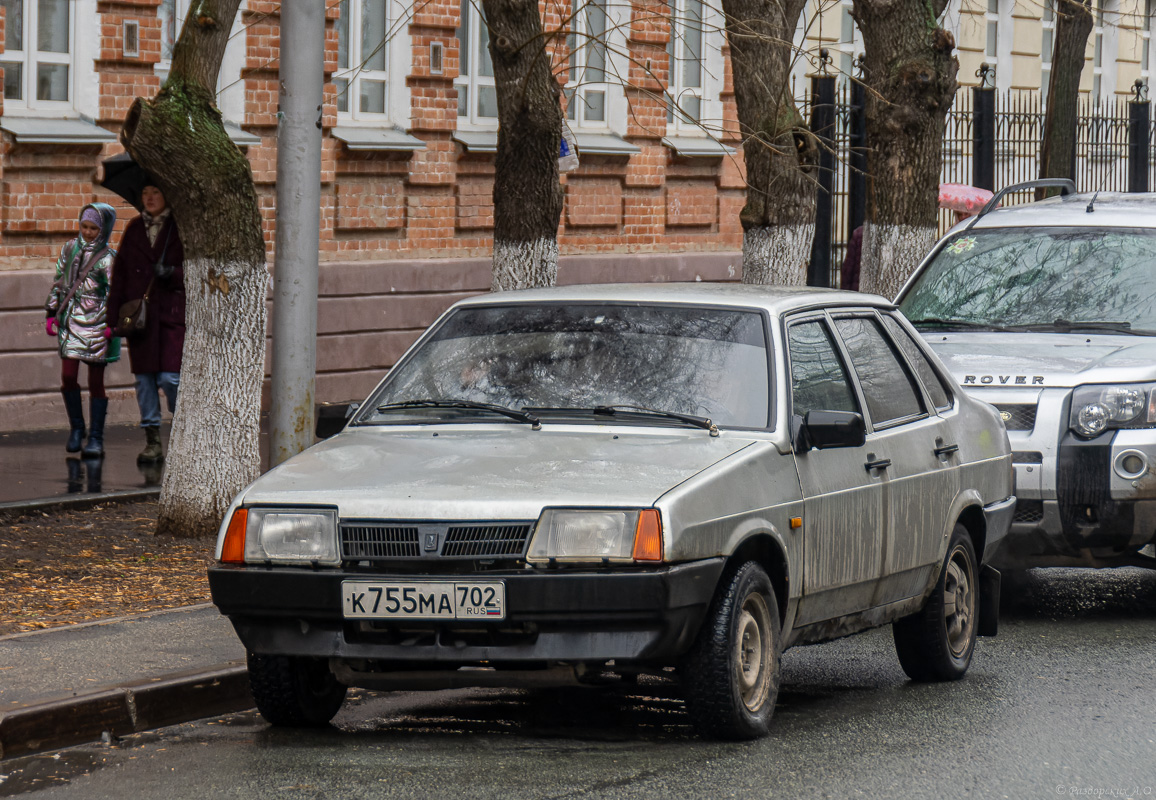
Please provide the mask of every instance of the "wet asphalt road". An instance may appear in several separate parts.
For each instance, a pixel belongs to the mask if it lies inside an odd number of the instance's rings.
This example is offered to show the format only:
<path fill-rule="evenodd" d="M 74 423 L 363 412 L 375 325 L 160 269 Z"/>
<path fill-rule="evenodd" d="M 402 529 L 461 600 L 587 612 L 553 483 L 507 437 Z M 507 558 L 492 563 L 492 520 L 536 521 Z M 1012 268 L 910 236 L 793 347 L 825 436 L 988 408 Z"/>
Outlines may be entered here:
<path fill-rule="evenodd" d="M 0 764 L 0 796 L 92 799 L 183 798 L 668 798 L 874 797 L 951 798 L 1156 797 L 1156 574 L 1131 569 L 1111 571 L 1046 570 L 1030 573 L 1015 603 L 1005 603 L 999 638 L 981 640 L 968 677 L 959 683 L 924 686 L 909 683 L 898 666 L 888 627 L 825 645 L 793 649 L 783 656 L 783 681 L 772 736 L 748 744 L 700 742 L 691 732 L 674 687 L 655 682 L 633 692 L 464 690 L 430 693 L 355 693 L 329 730 L 274 731 L 252 712 L 175 727 L 102 746 L 82 747 Z"/>

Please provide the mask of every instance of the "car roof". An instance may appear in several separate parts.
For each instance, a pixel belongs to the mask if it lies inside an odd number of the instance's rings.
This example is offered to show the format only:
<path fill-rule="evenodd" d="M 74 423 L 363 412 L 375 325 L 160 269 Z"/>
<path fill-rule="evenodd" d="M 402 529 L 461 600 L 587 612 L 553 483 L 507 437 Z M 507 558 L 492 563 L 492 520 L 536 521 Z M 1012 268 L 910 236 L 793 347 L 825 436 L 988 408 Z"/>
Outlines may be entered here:
<path fill-rule="evenodd" d="M 890 301 L 878 295 L 857 292 L 808 287 L 765 286 L 736 283 L 686 282 L 676 283 L 656 283 L 576 285 L 485 294 L 461 301 L 456 306 L 504 305 L 511 303 L 565 303 L 596 302 L 705 305 L 741 308 L 758 308 L 777 315 L 807 308 L 850 305 L 894 308 Z"/>
<path fill-rule="evenodd" d="M 1005 227 L 1127 227 L 1156 228 L 1156 193 L 1082 192 L 1035 202 L 996 209 L 982 216 L 972 225 L 968 219 L 952 230 L 958 232 L 967 229 L 979 229 Z M 1093 212 L 1088 212 L 1088 204 L 1092 202 Z"/>

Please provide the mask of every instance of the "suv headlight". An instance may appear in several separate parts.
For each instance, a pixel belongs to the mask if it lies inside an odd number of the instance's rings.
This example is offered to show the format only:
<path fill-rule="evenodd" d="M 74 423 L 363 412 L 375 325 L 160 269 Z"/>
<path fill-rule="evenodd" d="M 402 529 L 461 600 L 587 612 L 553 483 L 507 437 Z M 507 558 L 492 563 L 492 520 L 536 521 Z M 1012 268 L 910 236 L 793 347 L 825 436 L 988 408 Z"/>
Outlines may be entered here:
<path fill-rule="evenodd" d="M 663 556 L 661 519 L 657 509 L 599 510 L 546 509 L 541 516 L 535 529 L 526 560 L 532 563 L 547 563 L 551 561 L 587 563 L 624 563 L 661 561 Z"/>
<path fill-rule="evenodd" d="M 340 564 L 337 541 L 337 513 L 335 509 L 292 509 L 255 507 L 236 509 L 229 521 L 220 559 L 227 563 L 319 564 L 333 566 Z"/>
<path fill-rule="evenodd" d="M 1103 385 L 1079 387 L 1073 392 L 1069 427 L 1083 437 L 1091 438 L 1111 429 L 1156 427 L 1156 384 L 1135 384 L 1131 385 Z"/>

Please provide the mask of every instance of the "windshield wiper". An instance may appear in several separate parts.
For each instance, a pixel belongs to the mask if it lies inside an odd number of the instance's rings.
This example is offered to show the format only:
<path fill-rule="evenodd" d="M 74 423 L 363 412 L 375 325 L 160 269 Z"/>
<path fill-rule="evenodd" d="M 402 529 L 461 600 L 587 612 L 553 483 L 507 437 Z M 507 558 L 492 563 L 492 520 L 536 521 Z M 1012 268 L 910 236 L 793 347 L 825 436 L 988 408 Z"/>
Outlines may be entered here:
<path fill-rule="evenodd" d="M 1072 321 L 1059 318 L 1050 323 L 1031 324 L 1012 326 L 1016 329 L 1028 331 L 1049 331 L 1068 332 L 1080 330 L 1101 331 L 1142 336 L 1151 336 L 1156 335 L 1156 331 L 1132 328 L 1131 323 L 1124 321 Z"/>
<path fill-rule="evenodd" d="M 1007 327 L 1002 325 L 990 323 L 980 323 L 963 320 L 939 318 L 925 318 L 921 319 L 911 320 L 914 326 L 929 325 L 950 328 L 959 328 L 971 330 L 994 331 L 1006 331 L 1011 330 Z"/>
<path fill-rule="evenodd" d="M 719 432 L 712 420 L 704 417 L 654 409 L 646 407 L 631 405 L 613 405 L 609 406 L 599 406 L 592 408 L 593 414 L 613 416 L 620 412 L 660 417 L 680 421 L 709 431 L 711 436 L 718 436 Z"/>
<path fill-rule="evenodd" d="M 436 400 L 425 399 L 383 404 L 376 407 L 376 412 L 383 412 L 398 409 L 418 409 L 422 408 L 437 409 L 458 409 L 486 411 L 499 414 L 518 421 L 531 424 L 533 430 L 540 430 L 541 426 L 540 421 L 537 417 L 523 410 L 518 410 L 495 404 L 458 400 Z"/>

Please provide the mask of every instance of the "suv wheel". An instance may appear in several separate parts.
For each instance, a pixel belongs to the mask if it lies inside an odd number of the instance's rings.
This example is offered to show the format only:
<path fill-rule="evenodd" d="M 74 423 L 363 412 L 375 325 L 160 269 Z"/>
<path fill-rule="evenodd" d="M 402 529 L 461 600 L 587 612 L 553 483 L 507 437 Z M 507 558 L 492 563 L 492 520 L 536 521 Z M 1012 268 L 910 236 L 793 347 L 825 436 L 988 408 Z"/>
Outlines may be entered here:
<path fill-rule="evenodd" d="M 780 622 L 775 594 L 766 572 L 756 562 L 747 562 L 736 570 L 724 574 L 696 640 L 679 669 L 688 711 L 697 729 L 704 736 L 723 739 L 749 739 L 767 734 L 779 687 L 779 661 L 781 646 Z"/>
<path fill-rule="evenodd" d="M 251 689 L 258 710 L 269 723 L 276 726 L 297 727 L 320 726 L 328 724 L 337 713 L 345 699 L 347 687 L 339 683 L 330 671 L 324 659 L 258 654 L 249 652 L 247 658 Z"/>
<path fill-rule="evenodd" d="M 957 523 L 954 529 L 943 568 L 934 591 L 921 611 L 896 621 L 892 626 L 897 653 L 903 670 L 913 681 L 924 682 L 957 680 L 963 677 L 969 666 L 977 636 L 979 594 L 978 571 L 973 545 L 966 529 Z"/>

